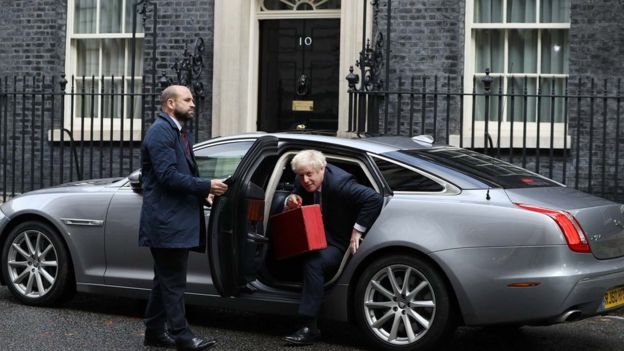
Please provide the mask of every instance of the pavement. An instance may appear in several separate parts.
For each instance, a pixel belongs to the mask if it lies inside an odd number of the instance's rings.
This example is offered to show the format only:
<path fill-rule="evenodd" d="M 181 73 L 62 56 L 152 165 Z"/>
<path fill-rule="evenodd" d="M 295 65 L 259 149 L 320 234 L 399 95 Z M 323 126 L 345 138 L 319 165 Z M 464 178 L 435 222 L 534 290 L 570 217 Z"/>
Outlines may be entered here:
<path fill-rule="evenodd" d="M 145 305 L 143 300 L 85 294 L 78 294 L 64 305 L 53 308 L 32 307 L 23 305 L 13 298 L 6 287 L 0 287 L 0 349 L 4 351 L 47 350 L 150 350 L 142 346 L 143 332 L 142 317 Z M 601 351 L 624 350 L 624 315 L 620 313 L 610 316 L 591 318 L 583 321 L 546 327 L 524 327 L 520 328 L 502 327 L 460 327 L 439 351 L 495 351 L 508 350 L 529 351 L 533 350 L 558 351 Z M 366 344 L 360 331 L 348 323 L 322 322 L 323 340 L 313 346 L 291 347 L 284 344 L 280 338 L 293 330 L 294 319 L 287 317 L 209 308 L 188 305 L 187 316 L 193 330 L 198 334 L 215 337 L 220 341 L 212 350 L 287 350 L 294 351 L 317 350 L 373 350 L 374 348 Z"/>

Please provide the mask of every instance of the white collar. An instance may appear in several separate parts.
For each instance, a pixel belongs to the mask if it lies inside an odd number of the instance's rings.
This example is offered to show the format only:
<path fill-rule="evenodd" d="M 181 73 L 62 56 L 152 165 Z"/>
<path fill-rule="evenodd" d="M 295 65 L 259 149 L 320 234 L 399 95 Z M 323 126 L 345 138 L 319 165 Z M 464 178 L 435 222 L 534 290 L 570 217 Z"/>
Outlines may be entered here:
<path fill-rule="evenodd" d="M 170 115 L 168 116 L 172 118 L 172 119 L 176 125 L 179 131 L 181 131 L 182 127 L 179 121 L 174 117 Z"/>

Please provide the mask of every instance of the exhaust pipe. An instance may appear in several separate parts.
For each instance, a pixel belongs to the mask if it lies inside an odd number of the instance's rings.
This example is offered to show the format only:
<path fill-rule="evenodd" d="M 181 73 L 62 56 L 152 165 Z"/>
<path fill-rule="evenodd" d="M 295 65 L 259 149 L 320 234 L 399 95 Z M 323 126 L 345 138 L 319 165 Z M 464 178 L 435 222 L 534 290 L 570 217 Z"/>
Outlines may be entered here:
<path fill-rule="evenodd" d="M 565 312 L 556 319 L 556 322 L 560 323 L 571 322 L 579 320 L 580 314 L 581 316 L 581 311 L 579 310 L 570 310 Z"/>

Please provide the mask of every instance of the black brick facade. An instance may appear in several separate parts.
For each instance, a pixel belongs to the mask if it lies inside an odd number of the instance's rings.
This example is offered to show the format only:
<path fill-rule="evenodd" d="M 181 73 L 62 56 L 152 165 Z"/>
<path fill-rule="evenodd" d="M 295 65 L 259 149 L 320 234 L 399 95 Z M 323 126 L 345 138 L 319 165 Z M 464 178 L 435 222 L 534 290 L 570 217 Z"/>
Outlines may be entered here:
<path fill-rule="evenodd" d="M 65 37 L 67 3 L 63 0 L 1 0 L 0 5 L 0 70 L 2 76 L 17 76 L 38 74 L 51 75 L 59 75 L 64 69 L 65 47 Z"/>
<path fill-rule="evenodd" d="M 434 90 L 457 92 L 462 89 L 461 78 L 464 73 L 465 1 L 439 0 L 393 0 L 391 13 L 390 52 L 388 88 L 405 90 Z M 54 87 L 58 92 L 58 81 L 65 68 L 67 0 L 0 0 L 0 75 L 3 91 L 12 90 L 13 77 L 18 77 L 17 92 L 22 90 L 22 77 L 26 77 L 27 87 L 32 85 L 32 76 L 36 77 L 37 86 L 41 85 L 41 77 L 46 76 L 46 86 L 52 86 L 51 77 L 55 77 Z M 614 174 L 623 174 L 620 147 L 624 140 L 617 132 L 619 110 L 615 99 L 607 102 L 571 98 L 568 102 L 569 133 L 572 144 L 569 153 L 556 152 L 552 166 L 554 178 L 587 190 L 591 175 L 592 190 L 606 196 L 618 190 L 621 181 Z M 156 49 L 156 72 L 152 70 L 153 20 L 148 12 L 145 32 L 144 65 L 147 92 L 156 93 L 160 92 L 159 80 L 164 71 L 169 78 L 174 78 L 173 63 L 182 57 L 185 47 L 192 50 L 196 37 L 202 37 L 205 42 L 204 65 L 201 81 L 205 88 L 205 98 L 196 97 L 199 112 L 197 141 L 211 137 L 213 32 L 214 0 L 164 0 L 155 2 L 158 6 Z M 618 95 L 618 77 L 623 77 L 624 26 L 619 17 L 624 9 L 624 5 L 618 0 L 590 1 L 571 0 L 569 77 L 568 94 L 590 94 L 593 78 L 594 94 L 605 94 L 605 80 L 607 95 Z M 0 111 L 0 139 L 8 145 L 0 144 L 2 160 L 10 160 L 16 150 L 16 173 L 30 184 L 32 159 L 45 165 L 53 163 L 55 172 L 62 168 L 58 159 L 60 148 L 59 142 L 50 143 L 45 137 L 44 146 L 54 145 L 53 151 L 45 151 L 41 156 L 41 132 L 61 126 L 60 99 L 56 98 L 53 109 L 51 98 L 45 101 L 27 95 L 26 100 L 13 101 L 10 97 L 4 99 L 8 107 L 6 112 Z M 460 100 L 450 98 L 449 108 L 440 108 L 430 99 L 409 104 L 410 95 L 404 95 L 400 103 L 396 97 L 388 101 L 388 120 L 381 120 L 381 129 L 408 135 L 410 126 L 415 134 L 423 132 L 444 136 L 447 127 L 446 116 L 450 116 L 448 126 L 451 133 L 459 129 Z M 98 142 L 94 142 L 95 158 L 93 176 L 121 175 L 138 166 L 138 141 L 132 145 L 107 142 L 101 156 L 97 150 Z M 385 33 L 387 1 L 381 0 L 377 29 Z M 412 124 L 402 119 L 398 126 L 393 116 L 411 108 L 416 111 Z M 539 171 L 549 176 L 551 166 L 547 149 L 541 155 Z M 79 161 L 90 158 L 91 142 L 80 144 Z M 537 169 L 535 151 L 529 150 L 525 165 L 530 169 Z M 152 102 L 150 98 L 146 102 L 146 121 L 151 121 Z M 33 105 L 35 112 L 46 120 L 43 125 L 32 117 Z M 89 160 L 84 166 L 86 176 L 91 175 Z M 71 157 L 65 148 L 64 169 Z M 39 187 L 38 174 L 32 187 Z M 515 151 L 514 161 L 518 162 L 519 151 Z M 593 133 L 588 132 L 590 125 L 595 128 Z M 28 112 L 21 109 L 24 105 L 29 107 Z M 445 96 L 439 96 L 440 102 L 444 102 Z M 155 74 L 156 88 L 151 77 Z M 23 163 L 25 174 L 20 174 Z M 103 165 L 102 173 L 99 168 L 101 161 Z M 382 105 L 382 117 L 386 108 Z M 607 162 L 601 162 L 604 154 Z M 119 168 L 120 158 L 124 166 Z M 425 118 L 424 130 L 421 122 Z"/>

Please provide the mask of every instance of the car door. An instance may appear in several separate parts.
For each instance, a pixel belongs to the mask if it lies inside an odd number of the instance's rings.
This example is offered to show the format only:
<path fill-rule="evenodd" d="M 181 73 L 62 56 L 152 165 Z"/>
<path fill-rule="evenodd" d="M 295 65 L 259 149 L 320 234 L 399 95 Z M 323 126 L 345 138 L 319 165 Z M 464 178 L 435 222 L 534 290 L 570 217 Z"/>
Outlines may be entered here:
<path fill-rule="evenodd" d="M 132 187 L 130 181 L 115 193 L 110 203 L 106 221 L 105 234 L 105 246 L 106 262 L 105 283 L 110 285 L 145 288 L 151 288 L 153 276 L 153 262 L 149 249 L 138 245 L 139 220 L 143 197 L 140 188 Z M 232 174 L 253 144 L 254 138 L 235 139 L 216 142 L 196 148 L 195 153 L 200 176 L 210 179 L 220 179 Z M 210 275 L 206 264 L 205 253 L 190 252 L 189 259 L 187 285 L 187 291 L 195 293 L 214 293 L 210 281 Z M 204 210 L 207 222 L 210 215 L 210 208 L 205 206 Z M 137 178 L 138 171 L 132 174 Z"/>
<path fill-rule="evenodd" d="M 265 190 L 268 178 L 274 167 L 277 156 L 278 139 L 273 136 L 265 136 L 258 139 L 251 147 L 240 163 L 233 175 L 229 190 L 222 196 L 216 198 L 212 207 L 208 230 L 208 253 L 212 282 L 218 293 L 223 296 L 238 296 L 242 287 L 255 278 L 255 274 L 264 259 L 269 241 L 264 234 L 263 222 L 264 214 Z"/>

